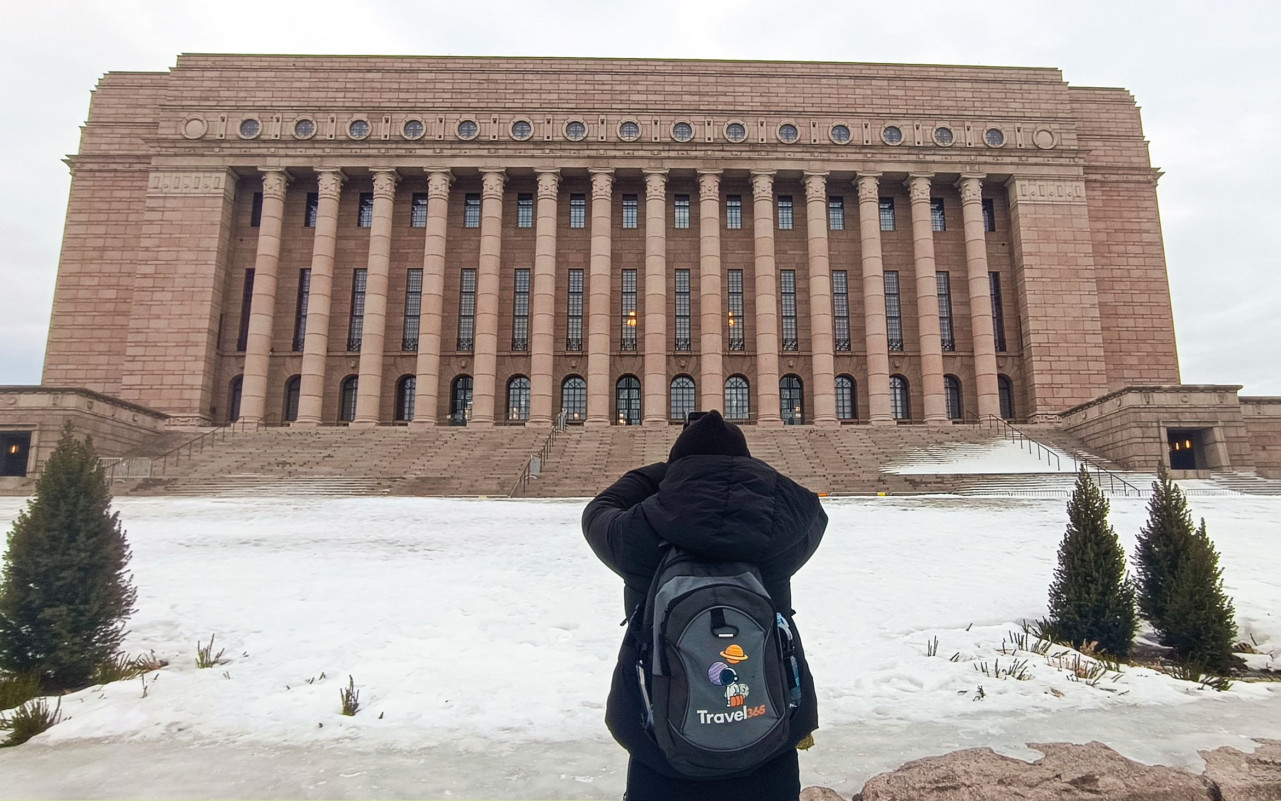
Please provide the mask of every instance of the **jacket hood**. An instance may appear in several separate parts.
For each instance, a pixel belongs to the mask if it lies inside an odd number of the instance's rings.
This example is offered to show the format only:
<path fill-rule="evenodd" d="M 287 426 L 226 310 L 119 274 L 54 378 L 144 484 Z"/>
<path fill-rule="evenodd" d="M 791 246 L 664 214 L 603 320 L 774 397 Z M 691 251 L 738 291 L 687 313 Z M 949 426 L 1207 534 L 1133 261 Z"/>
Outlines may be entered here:
<path fill-rule="evenodd" d="M 804 536 L 820 508 L 817 497 L 761 461 L 750 457 L 718 455 L 691 455 L 670 463 L 657 493 L 644 501 L 645 517 L 660 537 L 700 557 L 714 560 L 760 562 L 791 547 Z"/>

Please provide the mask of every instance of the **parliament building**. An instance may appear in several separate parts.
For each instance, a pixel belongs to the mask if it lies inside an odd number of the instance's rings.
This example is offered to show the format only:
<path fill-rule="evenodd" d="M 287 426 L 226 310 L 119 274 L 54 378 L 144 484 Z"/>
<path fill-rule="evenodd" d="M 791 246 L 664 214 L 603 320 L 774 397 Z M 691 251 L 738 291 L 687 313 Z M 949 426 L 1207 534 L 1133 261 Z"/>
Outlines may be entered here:
<path fill-rule="evenodd" d="M 129 409 L 159 413 L 167 426 L 243 422 L 274 426 L 553 426 L 667 426 L 694 409 L 721 409 L 731 419 L 754 426 L 941 425 L 997 417 L 1019 422 L 1089 422 L 1092 407 L 1136 387 L 1175 393 L 1180 380 L 1156 189 L 1138 107 L 1125 89 L 1071 86 L 1056 69 L 787 62 L 538 58 L 362 57 L 186 54 L 166 73 L 107 73 L 94 92 L 79 151 L 67 159 L 72 180 L 42 387 L 73 388 Z M 1184 408 L 1232 405 L 1234 423 L 1209 423 L 1207 451 L 1249 451 L 1235 387 L 1182 387 Z"/>

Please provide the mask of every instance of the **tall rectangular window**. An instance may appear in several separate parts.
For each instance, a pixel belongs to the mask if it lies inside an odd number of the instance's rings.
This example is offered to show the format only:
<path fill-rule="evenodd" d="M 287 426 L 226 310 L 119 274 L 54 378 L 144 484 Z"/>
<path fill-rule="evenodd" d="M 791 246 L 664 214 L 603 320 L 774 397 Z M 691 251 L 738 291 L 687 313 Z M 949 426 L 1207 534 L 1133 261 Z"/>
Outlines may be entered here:
<path fill-rule="evenodd" d="M 843 197 L 828 197 L 829 230 L 845 230 L 845 210 Z"/>
<path fill-rule="evenodd" d="M 427 211 L 429 195 L 426 193 L 413 193 L 410 208 L 410 225 L 414 228 L 425 228 L 427 221 Z"/>
<path fill-rule="evenodd" d="M 525 268 L 515 269 L 515 286 L 511 351 L 528 351 L 529 337 L 530 270 Z"/>
<path fill-rule="evenodd" d="M 517 228 L 532 228 L 534 221 L 534 197 L 532 193 L 520 193 L 517 197 Z"/>
<path fill-rule="evenodd" d="M 741 195 L 726 195 L 726 228 L 736 230 L 741 229 L 743 222 L 743 208 Z"/>
<path fill-rule="evenodd" d="M 727 291 L 728 309 L 727 321 L 728 331 L 728 351 L 745 351 L 745 324 L 743 294 L 743 269 L 729 269 L 727 273 L 728 293 Z"/>
<path fill-rule="evenodd" d="M 931 198 L 930 203 L 932 231 L 941 232 L 946 230 L 945 211 L 944 200 L 941 198 Z"/>
<path fill-rule="evenodd" d="M 955 351 L 955 341 L 950 284 L 950 274 L 946 271 L 936 272 L 936 282 L 939 310 L 941 345 L 941 350 L 945 352 Z"/>
<path fill-rule="evenodd" d="M 363 337 L 363 323 L 367 278 L 367 270 L 362 268 L 354 270 L 352 289 L 352 298 L 347 349 L 349 351 L 360 351 Z"/>
<path fill-rule="evenodd" d="M 566 351 L 581 352 L 583 348 L 583 315 L 584 273 L 583 269 L 569 269 L 568 274 L 568 295 L 567 314 Z"/>
<path fill-rule="evenodd" d="M 304 216 L 304 227 L 314 228 L 316 225 L 318 210 L 318 193 L 307 193 Z"/>
<path fill-rule="evenodd" d="M 886 310 L 888 342 L 888 351 L 904 351 L 904 346 L 902 323 L 902 313 L 899 286 L 899 273 L 895 271 L 884 271 L 884 290 Z"/>
<path fill-rule="evenodd" d="M 477 275 L 476 269 L 469 268 L 461 270 L 458 331 L 456 345 L 456 351 L 472 351 L 474 346 Z"/>
<path fill-rule="evenodd" d="M 633 269 L 623 269 L 622 273 L 621 312 L 621 326 L 620 351 L 637 351 L 637 271 Z"/>
<path fill-rule="evenodd" d="M 250 227 L 260 227 L 263 203 L 263 192 L 254 192 L 251 205 Z"/>
<path fill-rule="evenodd" d="M 676 269 L 675 277 L 675 351 L 691 351 L 690 281 L 690 271 L 686 269 Z"/>
<path fill-rule="evenodd" d="M 1000 274 L 996 272 L 989 272 L 990 284 L 990 299 L 992 308 L 994 339 L 995 352 L 1007 352 L 1006 339 L 1003 316 L 1002 296 L 1000 278 Z"/>
<path fill-rule="evenodd" d="M 586 224 L 586 198 L 585 194 L 570 194 L 570 228 L 585 228 Z"/>
<path fill-rule="evenodd" d="M 360 193 L 359 198 L 357 227 L 371 227 L 373 215 L 373 193 Z"/>
<path fill-rule="evenodd" d="M 985 232 L 996 232 L 996 225 L 994 204 L 994 200 L 990 198 L 985 198 L 981 200 L 982 215 Z"/>
<path fill-rule="evenodd" d="M 799 347 L 797 327 L 796 282 L 796 274 L 794 270 L 781 270 L 780 274 L 782 319 L 782 350 L 787 351 L 797 351 Z"/>
<path fill-rule="evenodd" d="M 690 226 L 690 196 L 687 194 L 676 194 L 674 200 L 675 204 L 674 209 L 674 227 L 678 229 L 688 229 Z"/>
<path fill-rule="evenodd" d="M 246 269 L 243 288 L 240 324 L 237 342 L 237 351 L 242 352 L 246 351 L 251 311 L 255 271 L 254 267 Z"/>
<path fill-rule="evenodd" d="M 402 343 L 402 351 L 417 351 L 420 329 L 421 302 L 423 283 L 423 270 L 419 268 L 408 269 L 407 277 L 405 309 L 404 313 Z"/>
<path fill-rule="evenodd" d="M 638 228 L 638 196 L 635 194 L 624 194 L 622 198 L 622 227 L 625 229 L 634 229 Z"/>
<path fill-rule="evenodd" d="M 851 345 L 847 271 L 843 270 L 833 271 L 832 279 L 834 314 L 834 346 L 836 351 L 851 351 Z"/>
<path fill-rule="evenodd" d="M 299 271 L 299 285 L 297 297 L 292 350 L 300 353 L 304 348 L 309 297 L 309 291 L 311 272 L 311 268 L 304 268 Z"/>
<path fill-rule="evenodd" d="M 881 197 L 878 202 L 879 206 L 880 231 L 894 231 L 896 228 L 895 207 L 893 198 Z"/>
<path fill-rule="evenodd" d="M 793 201 L 791 196 L 786 196 L 780 195 L 777 199 L 778 230 L 792 230 L 794 222 L 793 213 Z"/>
<path fill-rule="evenodd" d="M 479 228 L 481 216 L 481 195 L 478 193 L 467 193 L 464 197 L 464 206 L 463 223 L 465 228 Z"/>

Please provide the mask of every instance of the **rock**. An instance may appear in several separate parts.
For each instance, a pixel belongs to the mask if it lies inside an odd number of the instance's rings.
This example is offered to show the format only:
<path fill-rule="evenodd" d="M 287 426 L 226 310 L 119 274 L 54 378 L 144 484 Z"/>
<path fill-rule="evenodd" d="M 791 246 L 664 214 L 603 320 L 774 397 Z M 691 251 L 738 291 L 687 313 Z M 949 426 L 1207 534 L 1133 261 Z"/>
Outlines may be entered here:
<path fill-rule="evenodd" d="M 999 755 L 988 748 L 969 749 L 911 762 L 892 772 L 873 777 L 862 789 L 861 801 L 1010 801 L 1017 798 L 1021 801 L 1096 801 L 1105 798 L 1109 801 L 1216 801 L 1219 797 L 1208 779 L 1169 767 L 1144 765 L 1127 759 L 1099 742 L 1080 745 L 1057 743 L 1028 745 L 1046 756 L 1032 763 Z"/>
<path fill-rule="evenodd" d="M 1224 801 L 1276 801 L 1281 798 L 1281 741 L 1258 739 L 1258 747 L 1251 755 L 1230 747 L 1222 747 L 1213 751 L 1201 751 L 1200 754 L 1206 762 L 1205 777 L 1217 785 Z"/>
<path fill-rule="evenodd" d="M 841 796 L 831 789 L 824 787 L 812 786 L 803 789 L 799 797 L 799 801 L 844 801 Z"/>

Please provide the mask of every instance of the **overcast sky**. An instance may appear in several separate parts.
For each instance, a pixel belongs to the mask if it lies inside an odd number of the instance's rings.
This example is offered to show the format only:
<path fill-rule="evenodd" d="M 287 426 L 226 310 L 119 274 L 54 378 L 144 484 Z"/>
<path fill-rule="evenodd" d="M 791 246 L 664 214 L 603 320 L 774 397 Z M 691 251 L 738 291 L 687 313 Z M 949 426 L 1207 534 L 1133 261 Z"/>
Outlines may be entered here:
<path fill-rule="evenodd" d="M 6 4 L 0 15 L 0 273 L 0 384 L 39 384 L 69 182 L 62 158 L 76 151 L 92 88 L 107 71 L 166 71 L 180 52 L 646 57 L 817 60 L 1057 67 L 1074 86 L 1124 86 L 1139 102 L 1153 165 L 1166 172 L 1158 187 L 1183 382 L 1244 384 L 1243 395 L 1281 395 L 1281 258 L 1278 254 L 1281 212 L 1274 189 L 1281 186 L 1281 158 L 1276 157 L 1281 86 L 1276 60 L 1281 48 L 1281 2 L 1039 2 L 1000 2 L 735 0 L 525 2 L 395 2 L 311 0 L 305 3 L 229 0 L 208 3 L 108 0 L 80 3 L 49 1 Z"/>

